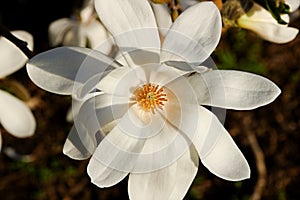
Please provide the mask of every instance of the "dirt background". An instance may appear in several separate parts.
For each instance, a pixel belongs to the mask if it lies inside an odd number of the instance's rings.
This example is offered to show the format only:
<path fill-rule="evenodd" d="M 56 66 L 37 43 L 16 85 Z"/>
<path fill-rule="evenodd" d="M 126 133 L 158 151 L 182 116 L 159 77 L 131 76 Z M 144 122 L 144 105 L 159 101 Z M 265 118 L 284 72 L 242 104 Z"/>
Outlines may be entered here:
<path fill-rule="evenodd" d="M 249 162 L 252 172 L 250 179 L 239 182 L 231 182 L 220 179 L 212 174 L 204 167 L 200 165 L 198 174 L 185 199 L 204 199 L 211 200 L 215 199 L 246 200 L 257 195 L 266 200 L 295 200 L 300 199 L 300 109 L 299 105 L 300 81 L 300 35 L 293 41 L 287 44 L 279 45 L 263 41 L 250 32 L 231 30 L 224 35 L 213 57 L 220 68 L 228 68 L 254 72 L 269 78 L 281 88 L 282 93 L 272 104 L 250 111 L 241 111 L 227 110 L 225 128 L 229 131 Z M 11 136 L 1 127 L 4 150 L 11 146 L 20 154 L 30 154 L 34 160 L 30 163 L 13 160 L 2 152 L 0 156 L 0 199 L 7 200 L 25 199 L 42 200 L 66 200 L 75 199 L 82 200 L 97 199 L 101 200 L 116 199 L 128 199 L 127 190 L 127 179 L 113 187 L 101 189 L 92 184 L 86 172 L 87 161 L 75 161 L 62 154 L 62 147 L 72 124 L 66 122 L 66 114 L 71 102 L 70 97 L 57 95 L 41 90 L 32 83 L 28 77 L 24 68 L 6 79 L 18 81 L 27 88 L 34 104 L 33 112 L 37 120 L 37 129 L 35 135 L 30 138 L 18 139 Z M 35 54 L 49 49 L 47 31 L 49 23 L 56 19 L 70 16 L 73 7 L 69 5 L 77 6 L 79 1 L 66 0 L 62 1 L 56 0 L 49 1 L 29 0 L 8 0 L 0 2 L 0 21 L 11 30 L 25 30 L 33 34 L 35 41 Z M 289 26 L 300 28 L 300 19 L 296 16 Z"/>

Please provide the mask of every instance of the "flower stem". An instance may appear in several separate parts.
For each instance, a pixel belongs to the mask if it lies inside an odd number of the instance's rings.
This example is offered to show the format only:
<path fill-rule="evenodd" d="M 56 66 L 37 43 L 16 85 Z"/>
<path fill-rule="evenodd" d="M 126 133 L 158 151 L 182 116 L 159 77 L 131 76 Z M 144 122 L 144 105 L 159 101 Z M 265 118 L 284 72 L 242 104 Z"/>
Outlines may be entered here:
<path fill-rule="evenodd" d="M 27 42 L 19 39 L 12 34 L 9 30 L 9 29 L 4 26 L 0 24 L 0 36 L 2 36 L 9 40 L 10 41 L 20 49 L 29 59 L 33 57 L 34 55 L 34 54 L 27 46 Z"/>

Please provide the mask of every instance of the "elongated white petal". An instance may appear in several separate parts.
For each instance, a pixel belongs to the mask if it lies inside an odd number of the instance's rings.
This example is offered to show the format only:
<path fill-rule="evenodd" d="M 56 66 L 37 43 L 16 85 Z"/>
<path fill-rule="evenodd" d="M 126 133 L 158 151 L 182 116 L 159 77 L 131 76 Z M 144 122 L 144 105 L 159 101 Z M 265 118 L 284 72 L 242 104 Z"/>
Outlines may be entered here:
<path fill-rule="evenodd" d="M 199 104 L 220 107 L 230 109 L 241 110 L 245 110 L 254 109 L 258 107 L 263 106 L 270 103 L 274 101 L 281 92 L 279 88 L 271 81 L 261 76 L 245 72 L 230 70 L 213 70 L 202 74 L 197 74 L 188 78 L 192 86 L 197 94 Z"/>
<path fill-rule="evenodd" d="M 0 69 L 0 78 L 2 78 L 11 74 L 23 67 L 28 59 L 22 51 L 11 42 L 2 36 L 0 39 Z M 25 31 L 12 31 L 11 33 L 18 38 L 26 42 L 27 42 L 27 46 L 31 51 L 33 48 L 33 38 L 31 34 Z"/>
<path fill-rule="evenodd" d="M 85 159 L 92 155 L 98 145 L 106 134 L 114 127 L 109 125 L 121 117 L 126 113 L 127 105 L 117 104 L 112 105 L 112 98 L 110 95 L 102 94 L 98 94 L 94 97 L 91 97 L 82 104 L 78 113 L 74 119 L 74 126 L 70 132 L 67 140 L 64 146 L 63 152 L 71 158 L 80 160 Z"/>
<path fill-rule="evenodd" d="M 272 42 L 277 43 L 286 43 L 292 41 L 297 35 L 299 31 L 298 29 L 279 24 L 277 22 L 267 10 L 256 4 L 254 4 L 254 5 L 248 13 L 242 16 L 238 19 L 238 25 L 241 27 L 252 31 L 259 35 L 262 39 Z M 287 15 L 285 15 L 284 19 L 287 23 L 289 21 L 286 19 Z"/>
<path fill-rule="evenodd" d="M 144 49 L 148 48 L 152 49 L 156 52 L 160 47 L 160 41 L 156 23 L 150 4 L 147 0 L 141 0 L 137 1 L 131 0 L 116 0 L 112 1 L 102 0 L 95 0 L 95 7 L 100 19 L 108 30 L 110 31 L 115 39 L 117 44 L 121 51 L 126 52 L 131 51 L 135 49 Z"/>
<path fill-rule="evenodd" d="M 239 22 L 239 26 L 243 28 L 248 29 L 255 32 L 256 33 L 263 39 L 272 42 L 280 44 L 289 42 L 295 39 L 299 31 L 297 28 L 289 27 L 283 26 L 285 25 L 276 24 L 265 22 L 258 22 L 250 20 L 245 16 L 243 16 L 238 20 Z"/>
<path fill-rule="evenodd" d="M 154 172 L 137 174 L 133 173 L 129 174 L 128 188 L 129 196 L 131 200 L 140 199 L 150 200 L 154 199 L 177 200 L 183 199 L 193 180 L 197 172 L 198 168 L 199 159 L 197 154 L 193 148 L 190 150 L 188 149 L 183 156 L 179 158 L 176 162 L 169 166 Z"/>
<path fill-rule="evenodd" d="M 83 84 L 88 80 L 95 75 L 103 73 L 110 68 L 114 64 L 112 59 L 97 51 L 85 48 L 75 47 L 59 47 L 54 49 L 38 54 L 28 61 L 27 66 L 28 75 L 35 84 L 43 89 L 53 93 L 64 94 L 68 95 L 72 93 L 73 89 L 74 83 Z"/>
<path fill-rule="evenodd" d="M 151 2 L 151 6 L 153 10 L 156 20 L 157 25 L 159 29 L 159 31 L 162 36 L 166 36 L 166 35 L 172 24 L 172 21 L 171 16 L 167 7 L 165 6 L 167 5 L 157 4 L 156 4 L 150 1 Z"/>
<path fill-rule="evenodd" d="M 221 16 L 219 11 L 215 4 L 211 2 L 203 2 L 195 5 L 191 7 L 185 11 L 176 19 L 166 37 L 163 44 L 162 49 L 161 62 L 170 61 L 186 61 L 190 63 L 194 63 L 199 64 L 208 58 L 213 51 L 216 47 L 220 39 L 222 26 Z"/>
<path fill-rule="evenodd" d="M 209 111 L 204 108 L 200 106 L 200 117 L 198 120 L 198 132 L 197 136 L 194 141 L 195 146 L 202 162 L 212 173 L 224 179 L 233 181 L 237 181 L 245 179 L 250 177 L 250 169 L 248 164 L 246 160 L 241 152 L 234 142 L 230 135 L 219 121 L 216 116 Z"/>
<path fill-rule="evenodd" d="M 36 127 L 36 122 L 34 117 L 31 111 L 25 103 L 8 93 L 4 91 L 0 90 L 0 122 L 5 129 L 10 133 L 15 136 L 20 138 L 29 137 L 33 135 Z"/>

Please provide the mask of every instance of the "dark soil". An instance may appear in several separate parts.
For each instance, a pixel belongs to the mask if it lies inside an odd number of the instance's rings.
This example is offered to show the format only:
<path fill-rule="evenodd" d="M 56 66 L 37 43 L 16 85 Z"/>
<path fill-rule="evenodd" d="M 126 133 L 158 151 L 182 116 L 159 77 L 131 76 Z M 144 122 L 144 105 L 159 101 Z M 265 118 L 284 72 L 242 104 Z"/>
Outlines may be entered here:
<path fill-rule="evenodd" d="M 210 173 L 204 166 L 200 165 L 198 174 L 185 199 L 232 199 L 249 199 L 254 193 L 263 195 L 261 199 L 272 200 L 295 200 L 300 199 L 300 149 L 299 145 L 300 139 L 300 100 L 298 95 L 300 91 L 300 35 L 293 41 L 287 44 L 279 45 L 260 40 L 253 34 L 247 32 L 246 36 L 250 43 L 257 42 L 261 45 L 258 58 L 264 67 L 263 75 L 277 84 L 283 92 L 273 103 L 251 111 L 241 111 L 227 110 L 225 128 L 229 131 L 249 162 L 252 172 L 250 179 L 239 182 L 231 182 L 223 180 Z M 78 199 L 82 200 L 97 199 L 101 200 L 116 199 L 128 199 L 126 179 L 117 185 L 109 188 L 101 189 L 92 184 L 86 172 L 87 161 L 78 161 L 70 159 L 62 153 L 63 144 L 72 125 L 66 121 L 66 114 L 71 102 L 70 97 L 53 94 L 40 89 L 31 82 L 24 68 L 8 78 L 17 80 L 27 88 L 32 98 L 39 103 L 32 109 L 37 121 L 37 129 L 35 135 L 30 138 L 22 139 L 14 138 L 1 127 L 4 148 L 13 147 L 19 154 L 32 154 L 34 161 L 27 163 L 14 160 L 4 154 L 0 154 L 0 199 L 9 200 L 23 199 L 54 200 L 61 200 Z M 26 0 L 20 1 L 14 0 L 1 2 L 0 11 L 0 21 L 12 30 L 19 29 L 32 33 L 35 39 L 35 54 L 49 49 L 47 38 L 47 28 L 50 22 L 56 19 L 69 16 L 72 9 L 68 5 L 75 2 L 68 0 L 63 1 L 55 0 L 50 1 Z M 228 34 L 223 37 L 216 51 L 230 47 L 233 36 Z M 299 18 L 290 25 L 300 29 Z M 243 56 L 239 56 L 237 63 L 242 63 Z M 262 173 L 262 167 L 266 166 L 266 173 Z M 218 56 L 215 60 L 218 64 Z M 257 186 L 258 182 L 261 186 Z"/>

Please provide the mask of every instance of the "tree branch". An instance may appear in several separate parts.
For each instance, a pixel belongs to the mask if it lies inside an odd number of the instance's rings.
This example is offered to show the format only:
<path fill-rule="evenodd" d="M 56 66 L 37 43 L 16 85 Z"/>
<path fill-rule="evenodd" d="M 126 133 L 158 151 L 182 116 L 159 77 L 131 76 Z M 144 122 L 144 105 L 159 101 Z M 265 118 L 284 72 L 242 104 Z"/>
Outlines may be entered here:
<path fill-rule="evenodd" d="M 0 25 L 0 35 L 4 37 L 10 41 L 20 49 L 29 59 L 33 57 L 34 55 L 34 54 L 27 46 L 27 42 L 24 41 L 19 39 L 12 34 L 7 28 L 2 25 Z"/>

